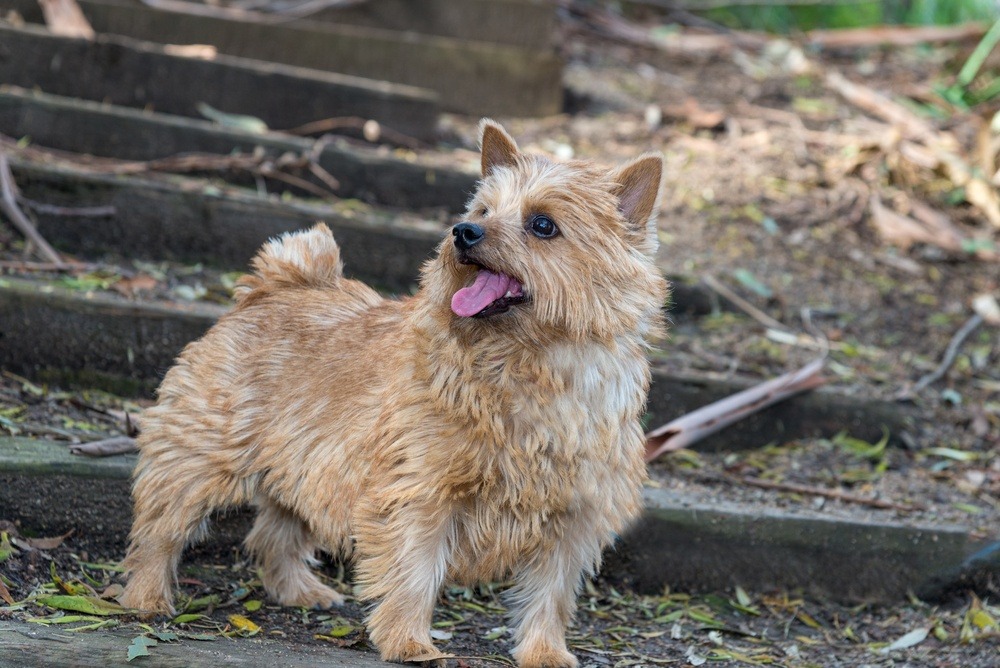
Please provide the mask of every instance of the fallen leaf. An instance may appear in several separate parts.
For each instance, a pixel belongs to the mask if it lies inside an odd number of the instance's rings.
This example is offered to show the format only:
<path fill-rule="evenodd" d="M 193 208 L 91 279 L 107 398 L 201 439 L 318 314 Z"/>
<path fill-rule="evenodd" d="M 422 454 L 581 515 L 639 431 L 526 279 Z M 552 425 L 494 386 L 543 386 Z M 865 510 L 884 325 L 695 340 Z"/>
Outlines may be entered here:
<path fill-rule="evenodd" d="M 914 646 L 924 641 L 930 632 L 930 628 L 918 628 L 905 634 L 889 645 L 881 650 L 881 653 L 888 653 L 892 651 L 909 648 Z"/>
<path fill-rule="evenodd" d="M 158 281 L 153 277 L 146 274 L 139 274 L 133 277 L 122 278 L 112 285 L 112 289 L 127 297 L 133 297 L 138 293 L 153 290 L 159 285 Z"/>
<path fill-rule="evenodd" d="M 141 656 L 150 656 L 149 648 L 157 645 L 158 641 L 143 635 L 134 638 L 128 648 L 127 655 L 127 663 Z"/>
<path fill-rule="evenodd" d="M 251 620 L 242 615 L 236 614 L 228 615 L 229 622 L 240 632 L 247 635 L 254 635 L 260 632 L 261 628 Z"/>
<path fill-rule="evenodd" d="M 994 295 L 990 294 L 982 294 L 975 297 L 972 302 L 973 310 L 983 318 L 988 324 L 1000 326 L 1000 305 Z"/>
<path fill-rule="evenodd" d="M 9 533 L 5 531 L 0 533 L 0 563 L 4 562 L 8 559 L 15 553 L 15 549 L 11 543 Z"/>
<path fill-rule="evenodd" d="M 75 529 L 71 529 L 61 536 L 42 538 L 25 538 L 19 539 L 33 549 L 44 550 L 50 550 L 58 547 L 70 536 L 74 533 Z"/>
<path fill-rule="evenodd" d="M 37 598 L 36 602 L 51 608 L 103 616 L 129 614 L 133 611 L 116 604 L 92 596 L 66 595 L 51 595 Z"/>
<path fill-rule="evenodd" d="M 0 598 L 8 605 L 14 605 L 15 602 L 10 593 L 7 587 L 1 579 L 0 581 Z"/>
<path fill-rule="evenodd" d="M 258 610 L 262 607 L 262 600 L 249 600 L 244 603 L 244 608 L 249 612 L 254 612 Z"/>
<path fill-rule="evenodd" d="M 179 615 L 172 620 L 172 624 L 185 624 L 200 620 L 206 618 L 206 616 L 201 614 L 193 613 L 187 613 Z"/>

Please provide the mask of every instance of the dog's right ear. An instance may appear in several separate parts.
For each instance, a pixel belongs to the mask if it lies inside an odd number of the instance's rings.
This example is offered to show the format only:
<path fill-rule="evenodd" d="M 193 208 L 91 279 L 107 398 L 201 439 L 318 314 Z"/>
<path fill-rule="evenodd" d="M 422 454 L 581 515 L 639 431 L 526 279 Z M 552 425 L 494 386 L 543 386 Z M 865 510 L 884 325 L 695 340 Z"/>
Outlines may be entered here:
<path fill-rule="evenodd" d="M 495 169 L 499 167 L 512 166 L 516 163 L 516 158 L 519 152 L 516 143 L 499 124 L 489 119 L 483 119 L 480 124 L 481 168 L 482 176 L 486 177 Z"/>

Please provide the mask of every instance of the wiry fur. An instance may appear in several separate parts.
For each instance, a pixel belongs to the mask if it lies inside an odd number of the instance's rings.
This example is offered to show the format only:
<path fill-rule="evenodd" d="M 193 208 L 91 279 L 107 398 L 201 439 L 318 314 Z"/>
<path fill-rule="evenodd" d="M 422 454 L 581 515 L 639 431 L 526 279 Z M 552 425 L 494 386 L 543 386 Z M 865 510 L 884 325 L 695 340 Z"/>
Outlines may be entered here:
<path fill-rule="evenodd" d="M 255 275 L 244 278 L 236 307 L 201 339 L 186 348 L 161 384 L 158 403 L 145 414 L 134 484 L 135 518 L 126 566 L 130 574 L 122 603 L 155 613 L 171 611 L 173 576 L 182 547 L 212 509 L 253 501 L 260 513 L 246 544 L 259 561 L 267 591 L 284 605 L 338 604 L 341 596 L 321 583 L 307 565 L 316 549 L 354 550 L 363 597 L 375 604 L 368 620 L 370 636 L 386 660 L 418 660 L 439 657 L 429 635 L 434 602 L 445 579 L 470 582 L 513 574 L 516 583 L 508 594 L 518 643 L 513 653 L 521 667 L 577 665 L 563 640 L 582 575 L 595 571 L 603 548 L 639 513 L 644 466 L 641 416 L 649 381 L 646 339 L 661 328 L 666 285 L 650 258 L 657 242 L 652 217 L 660 181 L 660 157 L 647 156 L 610 173 L 583 162 L 560 164 L 521 153 L 498 125 L 483 124 L 483 182 L 469 205 L 468 219 L 486 229 L 486 239 L 474 249 L 476 263 L 518 278 L 531 301 L 485 319 L 456 317 L 448 307 L 453 294 L 472 281 L 476 268 L 460 263 L 450 236 L 441 245 L 439 255 L 424 266 L 420 292 L 405 301 L 388 301 L 363 284 L 342 277 L 338 248 L 325 225 L 267 243 L 254 261 Z M 562 232 L 550 240 L 526 232 L 526 220 L 538 212 L 549 215 Z"/>

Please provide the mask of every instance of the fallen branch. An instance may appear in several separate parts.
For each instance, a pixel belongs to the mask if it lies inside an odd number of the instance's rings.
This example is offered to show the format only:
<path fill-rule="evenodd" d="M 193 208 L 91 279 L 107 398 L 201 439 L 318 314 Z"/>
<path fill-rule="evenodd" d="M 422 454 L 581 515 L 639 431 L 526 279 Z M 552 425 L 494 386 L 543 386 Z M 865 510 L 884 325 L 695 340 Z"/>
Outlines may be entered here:
<path fill-rule="evenodd" d="M 23 213 L 18 206 L 16 187 L 9 165 L 6 154 L 0 150 L 0 209 L 49 262 L 63 269 L 69 266 L 55 249 L 50 246 L 27 217 Z"/>
<path fill-rule="evenodd" d="M 936 369 L 919 379 L 912 387 L 904 388 L 896 394 L 896 400 L 907 400 L 933 383 L 941 379 L 948 371 L 954 363 L 961 348 L 966 340 L 984 321 L 983 316 L 977 313 L 968 319 L 964 325 L 957 331 L 950 341 L 940 364 Z"/>
<path fill-rule="evenodd" d="M 651 462 L 664 453 L 684 448 L 714 433 L 767 407 L 804 391 L 811 390 L 826 382 L 821 373 L 826 357 L 816 360 L 802 368 L 757 385 L 680 417 L 646 434 L 646 462 Z"/>
<path fill-rule="evenodd" d="M 775 482 L 753 477 L 743 477 L 741 478 L 726 478 L 751 486 L 760 488 L 822 497 L 849 503 L 859 504 L 881 509 L 890 509 L 907 512 L 924 509 L 920 506 L 909 504 L 902 504 L 885 500 L 859 496 L 841 491 L 822 488 L 793 483 Z"/>
<path fill-rule="evenodd" d="M 845 49 L 878 46 L 910 46 L 938 42 L 955 42 L 980 38 L 987 32 L 987 26 L 980 23 L 967 23 L 953 26 L 896 26 L 884 25 L 865 28 L 821 30 L 812 30 L 805 33 L 805 43 L 809 46 L 832 49 Z"/>

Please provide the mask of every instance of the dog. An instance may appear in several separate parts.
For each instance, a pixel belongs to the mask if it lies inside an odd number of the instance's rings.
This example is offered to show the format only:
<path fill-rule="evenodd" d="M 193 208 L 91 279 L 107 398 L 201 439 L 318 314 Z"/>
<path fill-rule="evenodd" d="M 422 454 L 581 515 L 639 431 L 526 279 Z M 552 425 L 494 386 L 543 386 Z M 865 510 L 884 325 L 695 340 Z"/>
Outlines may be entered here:
<path fill-rule="evenodd" d="M 391 301 L 360 282 L 344 278 L 338 247 L 325 224 L 268 241 L 252 261 L 254 273 L 239 280 L 234 309 L 182 352 L 158 389 L 158 402 L 145 413 L 133 483 L 134 520 L 125 567 L 129 578 L 120 602 L 147 613 L 170 613 L 179 555 L 213 510 L 252 502 L 259 510 L 245 547 L 256 558 L 267 593 L 283 605 L 328 607 L 344 600 L 310 569 L 317 549 L 353 555 L 361 599 L 370 603 L 368 635 L 386 661 L 427 661 L 442 658 L 429 636 L 434 606 L 444 581 L 468 583 L 510 576 L 515 583 L 507 593 L 516 644 L 512 654 L 521 668 L 577 666 L 564 641 L 583 576 L 595 573 L 603 552 L 640 512 L 645 471 L 641 422 L 650 380 L 646 349 L 665 327 L 662 311 L 669 287 L 653 261 L 657 246 L 656 211 L 663 170 L 661 156 L 649 153 L 611 171 L 583 161 L 559 162 L 522 152 L 500 125 L 484 119 L 480 131 L 482 178 L 465 214 L 423 268 L 415 296 Z"/>

